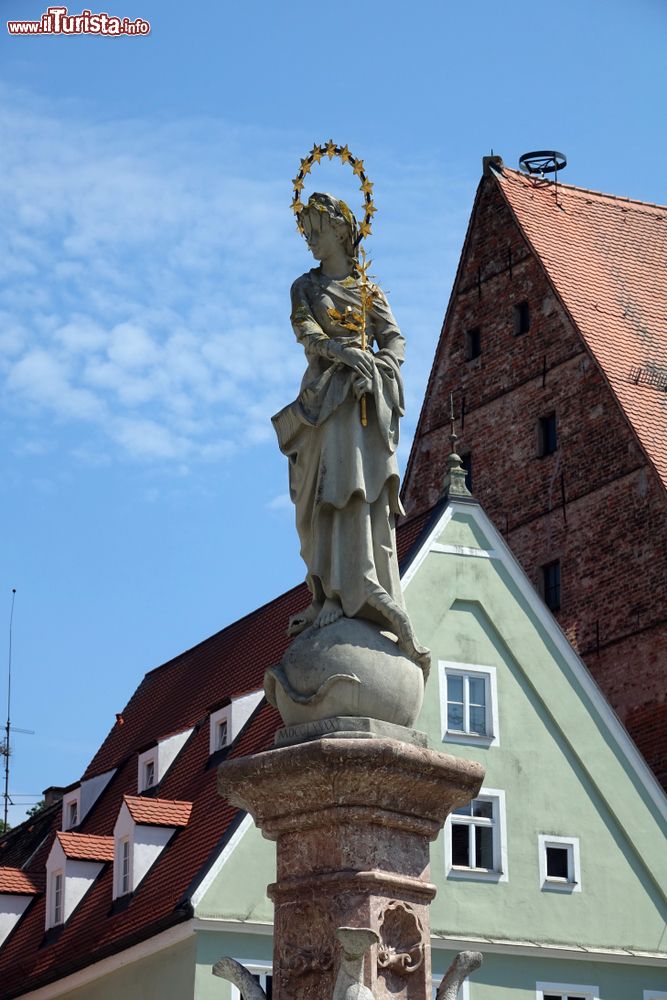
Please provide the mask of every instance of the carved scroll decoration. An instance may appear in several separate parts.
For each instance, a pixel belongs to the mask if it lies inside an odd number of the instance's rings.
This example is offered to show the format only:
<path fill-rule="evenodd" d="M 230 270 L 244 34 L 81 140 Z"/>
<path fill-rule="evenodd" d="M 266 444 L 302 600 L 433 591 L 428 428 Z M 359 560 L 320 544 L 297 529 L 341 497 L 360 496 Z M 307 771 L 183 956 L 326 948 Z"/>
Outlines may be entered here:
<path fill-rule="evenodd" d="M 329 918 L 324 912 L 312 903 L 307 903 L 291 909 L 285 920 L 283 932 L 282 959 L 282 967 L 297 976 L 304 975 L 311 972 L 322 972 L 331 969 L 333 965 L 334 931 Z"/>
<path fill-rule="evenodd" d="M 385 908 L 380 929 L 380 942 L 377 959 L 379 968 L 387 969 L 401 976 L 405 976 L 419 969 L 424 960 L 425 944 L 425 937 L 422 923 L 410 904 L 396 901 L 391 903 Z"/>

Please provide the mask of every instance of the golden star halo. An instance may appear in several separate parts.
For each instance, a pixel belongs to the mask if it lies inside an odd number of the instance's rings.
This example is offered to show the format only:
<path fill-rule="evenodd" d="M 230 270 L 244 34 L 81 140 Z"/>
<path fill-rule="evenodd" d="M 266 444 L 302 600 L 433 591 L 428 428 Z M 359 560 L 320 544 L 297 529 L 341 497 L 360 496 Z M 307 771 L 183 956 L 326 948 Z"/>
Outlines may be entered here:
<path fill-rule="evenodd" d="M 299 216 L 306 206 L 301 200 L 301 193 L 303 189 L 306 175 L 310 173 L 314 163 L 319 163 L 325 155 L 331 160 L 334 156 L 339 158 L 343 164 L 349 163 L 354 173 L 360 180 L 360 189 L 365 197 L 364 206 L 364 219 L 359 225 L 359 242 L 371 233 L 372 229 L 373 215 L 377 210 L 372 198 L 373 183 L 366 177 L 363 160 L 355 158 L 346 145 L 342 146 L 335 144 L 331 138 L 328 142 L 321 144 L 315 143 L 309 154 L 300 161 L 300 167 L 296 178 L 292 182 L 294 195 L 291 207 L 296 217 L 297 228 L 303 235 L 304 231 Z"/>

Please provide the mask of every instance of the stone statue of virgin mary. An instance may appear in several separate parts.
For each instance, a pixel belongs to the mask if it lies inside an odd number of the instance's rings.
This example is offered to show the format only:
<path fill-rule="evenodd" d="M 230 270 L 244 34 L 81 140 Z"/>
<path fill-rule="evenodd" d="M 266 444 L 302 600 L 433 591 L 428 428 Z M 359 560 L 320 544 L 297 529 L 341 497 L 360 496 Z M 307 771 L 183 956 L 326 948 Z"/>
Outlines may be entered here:
<path fill-rule="evenodd" d="M 395 541 L 395 516 L 404 512 L 399 497 L 399 475 L 396 454 L 404 405 L 401 371 L 406 344 L 382 290 L 373 283 L 362 284 L 358 261 L 359 230 L 354 215 L 343 201 L 328 194 L 312 194 L 299 219 L 309 248 L 319 265 L 296 279 L 291 290 L 293 330 L 306 355 L 307 366 L 297 399 L 272 418 L 281 450 L 289 459 L 289 483 L 311 599 L 310 605 L 290 619 L 288 634 L 295 635 L 309 628 L 324 629 L 343 617 L 365 619 L 396 635 L 401 652 L 428 671 L 429 652 L 416 642 L 401 593 Z M 362 289 L 365 296 L 364 322 L 367 344 L 362 350 L 359 321 L 362 311 Z M 360 420 L 360 399 L 365 396 L 366 425 Z"/>

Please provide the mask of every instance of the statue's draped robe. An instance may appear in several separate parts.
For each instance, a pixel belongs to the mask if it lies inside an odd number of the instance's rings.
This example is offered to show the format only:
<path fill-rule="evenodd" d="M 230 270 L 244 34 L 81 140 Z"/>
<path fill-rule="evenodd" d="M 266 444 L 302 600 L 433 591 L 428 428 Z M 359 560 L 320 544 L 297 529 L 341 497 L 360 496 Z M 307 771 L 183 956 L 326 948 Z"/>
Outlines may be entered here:
<path fill-rule="evenodd" d="M 280 447 L 289 460 L 290 494 L 295 506 L 301 553 L 308 569 L 307 583 L 315 602 L 337 597 L 346 616 L 372 619 L 400 636 L 412 633 L 403 604 L 395 545 L 394 515 L 403 512 L 399 496 L 399 474 L 396 456 L 399 434 L 399 419 L 404 409 L 400 367 L 404 358 L 404 341 L 383 292 L 373 285 L 374 297 L 365 319 L 368 344 L 373 348 L 374 370 L 372 389 L 367 395 L 367 427 L 360 423 L 360 405 L 352 390 L 359 373 L 336 358 L 342 346 L 360 346 L 360 338 L 330 316 L 328 309 L 361 311 L 358 278 L 333 280 L 314 269 L 297 279 L 292 288 L 292 325 L 309 361 L 298 398 L 273 418 Z"/>

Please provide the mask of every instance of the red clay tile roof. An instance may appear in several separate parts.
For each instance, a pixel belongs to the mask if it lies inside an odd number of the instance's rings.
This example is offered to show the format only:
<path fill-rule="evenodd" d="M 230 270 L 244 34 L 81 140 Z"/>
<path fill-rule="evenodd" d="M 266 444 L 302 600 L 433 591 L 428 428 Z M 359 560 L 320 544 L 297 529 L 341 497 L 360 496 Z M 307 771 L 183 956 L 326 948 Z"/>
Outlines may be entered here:
<path fill-rule="evenodd" d="M 39 893 L 42 889 L 38 886 L 33 878 L 25 872 L 20 869 L 9 867 L 0 867 L 0 893 L 31 895 Z"/>
<path fill-rule="evenodd" d="M 112 836 L 103 836 L 80 833 L 73 833 L 58 831 L 56 835 L 67 858 L 73 859 L 105 862 L 114 860 L 114 840 Z"/>
<path fill-rule="evenodd" d="M 667 392 L 641 381 L 634 382 L 632 372 L 642 369 L 645 378 L 662 377 L 667 385 L 667 207 L 607 195 L 559 183 L 557 200 L 553 184 L 539 184 L 520 172 L 504 168 L 502 174 L 492 174 L 526 238 L 541 261 L 554 288 L 609 383 L 647 455 L 667 488 Z"/>
<path fill-rule="evenodd" d="M 124 801 L 133 819 L 137 824 L 177 827 L 182 827 L 187 825 L 192 809 L 192 803 L 188 802 L 124 795 Z"/>
<path fill-rule="evenodd" d="M 87 778 L 115 768 L 115 773 L 89 813 L 83 818 L 80 833 L 58 835 L 108 841 L 123 801 L 137 801 L 137 753 L 165 733 L 195 729 L 158 787 L 162 800 L 192 807 L 189 822 L 178 830 L 123 908 L 111 907 L 113 868 L 109 863 L 56 937 L 45 940 L 45 897 L 38 896 L 0 950 L 0 980 L 3 1000 L 20 996 L 156 934 L 191 916 L 190 897 L 243 816 L 217 793 L 215 764 L 220 755 L 209 756 L 209 708 L 262 687 L 264 671 L 279 660 L 289 641 L 285 634 L 288 616 L 309 603 L 305 585 L 298 586 L 146 675 L 122 713 L 124 724 L 114 726 L 85 773 Z M 43 879 L 45 862 L 61 822 L 61 807 L 48 809 L 40 820 L 51 825 L 50 831 L 31 820 L 0 838 L 0 851 L 25 868 L 26 877 Z M 271 748 L 276 729 L 282 724 L 278 713 L 263 700 L 225 756 L 242 756 Z M 432 522 L 433 510 L 402 523 L 397 532 L 399 558 L 405 568 Z M 158 801 L 147 796 L 139 798 L 142 810 Z"/>

